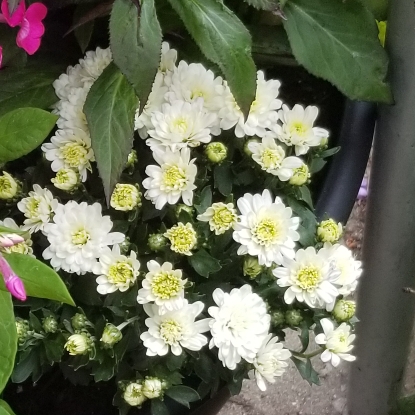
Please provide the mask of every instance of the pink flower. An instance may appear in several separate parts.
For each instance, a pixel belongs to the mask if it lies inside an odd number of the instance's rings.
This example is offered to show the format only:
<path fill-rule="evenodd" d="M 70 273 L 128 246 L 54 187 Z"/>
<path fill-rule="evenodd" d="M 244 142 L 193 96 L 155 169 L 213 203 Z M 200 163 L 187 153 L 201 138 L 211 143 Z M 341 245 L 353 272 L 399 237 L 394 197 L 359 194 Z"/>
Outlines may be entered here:
<path fill-rule="evenodd" d="M 13 271 L 7 261 L 3 256 L 0 256 L 0 271 L 3 276 L 4 281 L 7 289 L 13 296 L 21 301 L 25 301 L 27 297 L 26 296 L 24 285 L 22 281 Z"/>
<path fill-rule="evenodd" d="M 0 234 L 0 248 L 6 248 L 20 243 L 24 241 L 25 239 L 19 235 L 15 234 Z"/>
<path fill-rule="evenodd" d="M 7 0 L 2 0 L 1 8 L 2 14 L 2 18 L 10 27 L 20 26 L 20 30 L 18 32 L 16 41 L 17 45 L 25 50 L 29 55 L 33 55 L 40 47 L 41 39 L 45 30 L 42 20 L 46 17 L 47 9 L 42 3 L 32 3 L 26 11 L 25 0 L 22 0 L 19 4 L 15 12 L 11 15 L 10 14 L 8 8 Z"/>

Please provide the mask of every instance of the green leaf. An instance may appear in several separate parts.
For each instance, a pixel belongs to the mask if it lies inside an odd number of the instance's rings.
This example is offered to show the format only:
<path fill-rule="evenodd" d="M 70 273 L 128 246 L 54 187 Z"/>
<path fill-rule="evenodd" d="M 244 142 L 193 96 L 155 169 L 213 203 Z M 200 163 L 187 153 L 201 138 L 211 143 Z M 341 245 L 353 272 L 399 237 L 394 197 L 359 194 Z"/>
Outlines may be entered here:
<path fill-rule="evenodd" d="M 214 362 L 205 354 L 201 353 L 198 359 L 195 361 L 194 368 L 196 375 L 207 384 L 212 384 L 215 379 L 217 375 Z"/>
<path fill-rule="evenodd" d="M 336 154 L 337 153 L 342 149 L 340 148 L 342 147 L 339 146 L 335 147 L 325 150 L 318 154 L 320 158 L 327 158 L 331 156 Z"/>
<path fill-rule="evenodd" d="M 5 291 L 0 291 L 0 393 L 2 392 L 13 370 L 14 362 L 17 349 L 17 335 L 12 301 L 10 293 Z"/>
<path fill-rule="evenodd" d="M 91 7 L 85 4 L 81 4 L 75 9 L 74 16 L 74 33 L 83 54 L 88 46 L 90 42 L 94 28 L 94 19 L 89 20 L 82 24 L 76 25 L 77 22 L 82 21 L 82 17 L 84 17 L 86 13 L 90 11 Z"/>
<path fill-rule="evenodd" d="M 27 355 L 23 357 L 20 361 L 19 360 L 14 368 L 11 378 L 13 383 L 21 383 L 25 381 L 31 374 L 35 372 L 40 363 L 38 360 L 39 357 L 35 348 L 31 348 Z"/>
<path fill-rule="evenodd" d="M 277 7 L 278 5 L 278 1 L 276 0 L 244 0 L 245 2 L 254 7 L 261 10 L 271 10 Z"/>
<path fill-rule="evenodd" d="M 293 52 L 298 62 L 313 74 L 331 82 L 342 92 L 351 99 L 383 102 L 392 103 L 392 95 L 390 87 L 385 81 L 388 62 L 387 56 L 378 39 L 378 33 L 377 26 L 372 14 L 365 8 L 359 0 L 288 0 L 284 8 L 287 19 L 284 23 Z"/>
<path fill-rule="evenodd" d="M 54 126 L 58 117 L 46 111 L 36 108 L 20 108 L 3 115 L 0 119 L 0 163 L 4 163 L 21 157 L 36 149 L 46 138 Z"/>
<path fill-rule="evenodd" d="M 195 270 L 198 274 L 204 277 L 209 277 L 209 273 L 215 273 L 221 269 L 220 261 L 214 258 L 204 249 L 200 249 L 200 250 L 188 258 L 190 264 Z"/>
<path fill-rule="evenodd" d="M 0 33 L 1 45 L 3 49 L 2 70 L 7 67 L 11 70 L 16 71 L 16 68 L 22 67 L 26 64 L 27 60 L 27 56 L 24 50 L 18 47 L 16 43 L 16 29 L 12 29 L 7 25 L 0 25 Z"/>
<path fill-rule="evenodd" d="M 327 163 L 327 161 L 321 158 L 313 158 L 309 166 L 309 172 L 312 174 L 316 173 L 321 170 L 323 169 L 323 168 Z"/>
<path fill-rule="evenodd" d="M 212 205 L 212 191 L 210 186 L 205 186 L 207 187 L 204 187 L 200 194 L 200 200 L 198 205 L 195 205 L 196 211 L 200 214 L 204 213 L 207 209 L 209 207 Z"/>
<path fill-rule="evenodd" d="M 189 408 L 190 407 L 189 403 L 200 400 L 199 394 L 193 389 L 189 387 L 181 385 L 173 386 L 166 390 L 166 395 L 183 405 Z"/>
<path fill-rule="evenodd" d="M 15 414 L 8 404 L 3 400 L 0 399 L 0 415 L 15 415 Z"/>
<path fill-rule="evenodd" d="M 140 107 L 143 108 L 151 91 L 153 82 L 157 72 L 160 61 L 162 34 L 161 28 L 157 18 L 154 0 L 140 0 L 140 8 L 133 2 L 129 0 L 116 0 L 112 10 L 110 22 L 110 45 L 115 63 L 133 86 L 140 100 Z"/>
<path fill-rule="evenodd" d="M 251 38 L 249 32 L 235 14 L 219 0 L 169 0 L 173 8 L 183 21 L 187 29 L 203 53 L 208 59 L 217 64 L 225 76 L 235 98 L 243 112 L 247 114 L 255 96 L 256 86 L 256 69 L 251 54 Z"/>
<path fill-rule="evenodd" d="M 115 64 L 111 63 L 92 86 L 88 94 L 84 108 L 91 135 L 92 145 L 108 202 L 113 189 L 122 172 L 132 147 L 134 118 L 137 105 L 137 99 L 133 89 Z"/>
<path fill-rule="evenodd" d="M 57 273 L 53 269 L 34 258 L 27 255 L 16 253 L 12 253 L 10 254 L 3 254 L 6 259 L 15 273 L 23 280 L 27 295 L 33 297 L 44 298 L 61 302 L 71 305 L 75 305 L 65 285 Z M 0 285 L 0 290 L 3 288 Z"/>
<path fill-rule="evenodd" d="M 309 344 L 309 328 L 306 322 L 304 321 L 303 320 L 300 324 L 300 326 L 301 332 L 299 336 L 302 346 L 300 353 L 304 353 L 307 349 Z"/>
<path fill-rule="evenodd" d="M 216 166 L 214 170 L 214 187 L 218 189 L 221 194 L 225 196 L 229 196 L 232 191 L 232 178 L 231 163 L 225 162 L 220 165 Z"/>
<path fill-rule="evenodd" d="M 376 19 L 380 21 L 388 19 L 387 18 L 388 4 L 388 0 L 362 0 L 362 2 L 372 13 Z"/>
<path fill-rule="evenodd" d="M 314 382 L 314 384 L 319 385 L 320 381 L 317 373 L 312 366 L 311 361 L 312 360 L 308 359 L 304 362 L 304 361 L 294 357 L 291 357 L 292 360 L 303 379 L 305 379 L 311 386 Z"/>
<path fill-rule="evenodd" d="M 299 199 L 304 201 L 310 208 L 311 209 L 313 209 L 313 204 L 311 194 L 309 188 L 306 186 L 300 186 L 299 188 L 298 186 L 299 195 Z"/>
<path fill-rule="evenodd" d="M 28 231 L 27 231 L 16 229 L 9 228 L 4 226 L 0 225 L 0 234 L 12 234 L 23 235 L 28 233 Z"/>
<path fill-rule="evenodd" d="M 25 107 L 34 107 L 42 109 L 48 109 L 52 105 L 58 101 L 52 84 L 62 71 L 61 67 L 48 64 L 44 61 L 42 66 L 30 65 L 20 70 L 13 68 L 7 68 L 0 71 L 0 116 L 1 116 L 15 109 Z"/>
<path fill-rule="evenodd" d="M 295 215 L 301 217 L 300 227 L 299 225 L 298 231 L 300 235 L 300 239 L 299 241 L 301 245 L 306 246 L 314 245 L 315 236 L 316 232 L 317 224 L 316 218 L 313 212 L 303 205 L 303 204 L 292 198 L 289 198 L 288 201 L 289 206 L 293 209 Z"/>
<path fill-rule="evenodd" d="M 166 405 L 161 400 L 157 399 L 152 399 L 151 402 L 151 414 L 154 415 L 169 415 L 170 413 Z"/>

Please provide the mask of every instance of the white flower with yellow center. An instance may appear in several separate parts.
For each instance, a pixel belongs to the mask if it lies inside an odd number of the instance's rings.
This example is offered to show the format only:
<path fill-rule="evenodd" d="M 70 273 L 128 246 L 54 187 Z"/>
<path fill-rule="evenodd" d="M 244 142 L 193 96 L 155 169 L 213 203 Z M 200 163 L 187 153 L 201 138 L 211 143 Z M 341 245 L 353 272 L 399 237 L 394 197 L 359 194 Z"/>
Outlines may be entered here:
<path fill-rule="evenodd" d="M 138 382 L 132 382 L 128 384 L 123 393 L 123 398 L 127 404 L 133 407 L 141 407 L 141 406 L 147 399 L 143 392 L 143 384 Z"/>
<path fill-rule="evenodd" d="M 55 177 L 51 179 L 51 181 L 55 187 L 61 190 L 68 192 L 72 192 L 77 189 L 80 183 L 80 176 L 75 170 L 67 168 L 62 168 L 57 172 Z"/>
<path fill-rule="evenodd" d="M 279 111 L 279 117 L 282 123 L 282 125 L 275 124 L 271 129 L 274 131 L 270 134 L 281 141 L 290 146 L 295 146 L 295 154 L 298 155 L 306 154 L 311 146 L 319 146 L 322 142 L 328 138 L 329 134 L 327 130 L 313 126 L 318 114 L 318 108 L 314 106 L 309 106 L 305 108 L 297 103 L 291 111 L 287 105 L 282 105 L 282 110 Z"/>
<path fill-rule="evenodd" d="M 232 228 L 237 221 L 237 213 L 233 203 L 226 204 L 221 202 L 213 203 L 204 213 L 197 216 L 197 220 L 205 222 L 209 222 L 210 230 L 215 232 L 216 236 L 224 233 L 228 230 Z"/>
<path fill-rule="evenodd" d="M 131 251 L 129 256 L 123 255 L 121 254 L 119 245 L 114 245 L 112 249 L 107 248 L 104 250 L 99 258 L 99 263 L 94 264 L 93 272 L 97 275 L 99 275 L 96 281 L 98 283 L 97 290 L 99 294 L 108 294 L 116 291 L 125 292 L 135 283 L 139 274 L 140 263 L 137 259 L 135 252 Z"/>
<path fill-rule="evenodd" d="M 284 295 L 284 300 L 287 304 L 291 304 L 295 299 L 300 302 L 305 302 L 310 308 L 323 308 L 328 304 L 334 302 L 339 293 L 335 285 L 340 273 L 333 268 L 321 250 L 317 253 L 314 247 L 307 248 L 298 250 L 295 255 L 295 259 L 284 259 L 284 265 L 273 270 L 273 274 L 277 279 L 277 284 L 281 287 L 288 287 Z"/>
<path fill-rule="evenodd" d="M 58 172 L 62 169 L 72 169 L 78 171 L 83 182 L 85 182 L 87 178 L 87 170 L 91 171 L 92 170 L 90 162 L 95 161 L 94 153 L 92 149 L 90 136 L 84 131 L 80 129 L 68 129 L 66 130 L 58 130 L 53 138 L 52 136 L 50 143 L 44 143 L 41 148 L 45 155 L 46 159 L 52 162 L 51 167 L 54 172 Z"/>
<path fill-rule="evenodd" d="M 184 224 L 180 221 L 178 224 L 169 229 L 165 232 L 164 236 L 169 239 L 171 245 L 170 248 L 173 251 L 183 255 L 191 256 L 192 254 L 191 250 L 196 246 L 197 242 L 197 234 L 193 227 L 191 223 Z"/>
<path fill-rule="evenodd" d="M 97 259 L 103 255 L 107 246 L 117 244 L 123 242 L 125 237 L 122 233 L 116 232 L 111 232 L 113 224 L 109 216 L 102 216 L 102 207 L 98 202 L 88 206 L 85 202 L 79 203 L 70 200 L 66 205 L 59 204 L 57 208 L 52 222 L 45 225 L 43 231 L 47 238 L 50 245 L 43 251 L 43 259 L 50 260 L 51 266 L 57 270 L 62 269 L 70 273 L 76 273 L 81 275 L 87 272 L 93 272 L 97 263 Z"/>
<path fill-rule="evenodd" d="M 146 141 L 153 151 L 157 147 L 165 148 L 167 147 L 174 151 L 186 147 L 196 147 L 203 143 L 209 143 L 211 140 L 211 128 L 215 122 L 217 116 L 213 113 L 206 113 L 203 108 L 203 99 L 197 99 L 191 102 L 188 102 L 176 100 L 162 105 L 161 111 L 157 111 L 153 112 L 151 119 L 154 128 L 147 131 L 151 138 Z"/>
<path fill-rule="evenodd" d="M 295 169 L 301 167 L 303 164 L 302 160 L 297 157 L 286 157 L 284 148 L 276 143 L 274 139 L 270 137 L 264 137 L 260 143 L 255 142 L 251 142 L 248 144 L 248 148 L 252 153 L 253 160 L 259 164 L 263 170 L 278 177 L 282 181 L 288 181 L 293 175 Z"/>
<path fill-rule="evenodd" d="M 33 243 L 30 236 L 30 233 L 27 232 L 21 235 L 22 227 L 19 227 L 16 223 L 12 218 L 6 218 L 2 221 L 0 221 L 0 225 L 19 232 L 19 236 L 24 240 L 20 242 L 9 246 L 3 246 L 1 249 L 2 252 L 9 253 L 18 253 L 28 255 L 35 258 L 32 247 Z"/>
<path fill-rule="evenodd" d="M 144 321 L 149 330 L 141 334 L 140 338 L 147 349 L 146 355 L 150 356 L 165 356 L 170 350 L 176 356 L 181 354 L 183 348 L 193 351 L 197 351 L 207 344 L 207 337 L 201 334 L 209 330 L 209 319 L 204 319 L 195 321 L 197 316 L 203 311 L 204 305 L 200 300 L 192 304 L 185 302 L 182 308 L 178 310 L 169 311 L 163 314 L 159 314 L 159 306 L 147 304 L 143 306 L 145 311 L 149 317 Z"/>
<path fill-rule="evenodd" d="M 129 184 L 121 184 L 117 183 L 115 188 L 111 196 L 110 203 L 111 207 L 116 210 L 123 211 L 130 211 L 137 207 L 137 206 L 141 206 L 141 194 L 136 186 Z"/>
<path fill-rule="evenodd" d="M 343 323 L 335 329 L 332 321 L 327 318 L 323 318 L 320 322 L 323 329 L 324 333 L 318 334 L 315 339 L 316 343 L 325 347 L 325 351 L 321 355 L 321 359 L 323 362 L 327 362 L 331 361 L 331 363 L 334 367 L 338 366 L 341 360 L 352 362 L 357 358 L 349 353 L 354 347 L 351 343 L 353 342 L 356 336 L 351 333 L 351 327 L 345 323 Z"/>
<path fill-rule="evenodd" d="M 282 343 L 278 342 L 278 337 L 273 337 L 270 333 L 265 339 L 253 362 L 254 368 L 254 377 L 259 388 L 262 392 L 266 390 L 266 381 L 270 383 L 275 383 L 275 378 L 282 376 L 288 366 L 287 360 L 292 356 L 289 350 L 284 348 Z"/>
<path fill-rule="evenodd" d="M 323 220 L 319 225 L 317 229 L 317 236 L 321 242 L 325 242 L 334 243 L 338 241 L 342 235 L 343 231 L 342 224 L 337 222 L 332 219 Z"/>
<path fill-rule="evenodd" d="M 195 159 L 190 160 L 190 148 L 183 148 L 182 150 L 174 152 L 168 149 L 163 151 L 156 149 L 153 153 L 153 157 L 160 166 L 152 165 L 147 166 L 145 171 L 148 176 L 143 182 L 143 187 L 147 189 L 144 196 L 154 204 L 156 209 L 161 210 L 166 203 L 173 205 L 177 203 L 181 197 L 186 205 L 191 206 L 193 201 L 193 190 L 197 188 L 194 184 L 197 171 L 197 167 L 194 163 Z"/>
<path fill-rule="evenodd" d="M 182 271 L 178 269 L 173 269 L 173 265 L 169 262 L 164 262 L 161 266 L 156 260 L 152 260 L 147 263 L 148 272 L 142 282 L 142 288 L 138 291 L 137 302 L 140 304 L 145 304 L 153 301 L 158 307 L 159 314 L 164 314 L 169 311 L 177 310 L 183 307 L 185 303 L 184 294 L 184 289 L 187 279 L 182 279 Z"/>
<path fill-rule="evenodd" d="M 29 196 L 21 200 L 17 205 L 18 209 L 23 213 L 26 218 L 22 227 L 22 229 L 30 231 L 32 233 L 39 230 L 43 230 L 45 225 L 50 221 L 54 213 L 58 207 L 58 200 L 53 198 L 52 193 L 47 189 L 42 189 L 39 185 L 35 184 L 33 186 L 33 191 L 29 192 Z"/>
<path fill-rule="evenodd" d="M 285 206 L 278 196 L 273 200 L 270 191 L 266 189 L 262 194 L 246 194 L 236 202 L 241 213 L 239 220 L 234 226 L 233 239 L 241 245 L 237 251 L 238 255 L 249 255 L 257 257 L 260 265 L 270 266 L 274 263 L 281 264 L 284 257 L 293 258 L 294 256 L 295 241 L 299 241 L 299 235 L 297 230 L 300 220 L 298 217 L 292 217 L 292 209 Z"/>
<path fill-rule="evenodd" d="M 5 200 L 9 200 L 14 198 L 17 194 L 20 189 L 20 186 L 18 182 L 8 173 L 4 171 L 3 170 L 3 175 L 0 176 L 0 199 Z"/>
<path fill-rule="evenodd" d="M 258 294 L 252 292 L 252 287 L 247 284 L 239 288 L 233 289 L 230 293 L 226 293 L 218 288 L 213 291 L 213 299 L 217 306 L 209 307 L 208 312 L 212 318 L 209 324 L 212 336 L 209 346 L 211 348 L 216 347 L 219 349 L 218 356 L 224 367 L 234 370 L 239 362 L 243 359 L 252 364 L 263 343 L 264 339 L 268 333 L 270 324 L 270 315 L 267 313 L 266 304 Z"/>

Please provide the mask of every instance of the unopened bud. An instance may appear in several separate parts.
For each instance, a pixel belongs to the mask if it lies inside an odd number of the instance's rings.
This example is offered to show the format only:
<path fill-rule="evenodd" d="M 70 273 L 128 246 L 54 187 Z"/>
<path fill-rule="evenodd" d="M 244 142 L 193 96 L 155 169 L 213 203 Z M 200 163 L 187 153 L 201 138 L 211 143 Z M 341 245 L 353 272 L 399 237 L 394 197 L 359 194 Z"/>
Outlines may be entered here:
<path fill-rule="evenodd" d="M 227 147 L 221 142 L 211 142 L 206 146 L 205 151 L 206 156 L 210 162 L 217 164 L 218 164 L 225 160 L 227 156 Z"/>
<path fill-rule="evenodd" d="M 0 199 L 6 200 L 10 200 L 14 198 L 20 190 L 20 186 L 18 181 L 17 181 L 8 173 L 3 171 L 3 175 L 0 175 Z"/>
<path fill-rule="evenodd" d="M 320 241 L 325 242 L 334 243 L 338 241 L 342 235 L 343 229 L 341 223 L 337 223 L 332 219 L 327 219 L 329 220 L 322 221 L 319 225 L 317 229 L 317 236 Z"/>
<path fill-rule="evenodd" d="M 58 329 L 58 323 L 56 319 L 52 316 L 47 316 L 49 317 L 44 318 L 42 322 L 42 326 L 44 331 L 47 333 L 56 333 Z"/>
<path fill-rule="evenodd" d="M 264 268 L 263 266 L 259 264 L 257 257 L 247 256 L 244 258 L 243 271 L 244 276 L 248 276 L 252 279 L 256 278 L 263 270 Z"/>
<path fill-rule="evenodd" d="M 105 327 L 100 340 L 102 343 L 104 348 L 111 348 L 123 338 L 121 337 L 123 337 L 121 332 L 117 327 L 110 323 L 108 323 Z"/>
<path fill-rule="evenodd" d="M 89 336 L 85 333 L 77 333 L 79 334 L 74 334 L 70 336 L 64 346 L 67 351 L 68 351 L 70 355 L 82 355 L 86 354 L 91 350 L 92 342 Z"/>
<path fill-rule="evenodd" d="M 294 309 L 286 311 L 285 315 L 285 319 L 288 325 L 289 324 L 291 326 L 297 326 L 303 321 L 303 317 L 300 310 Z"/>
<path fill-rule="evenodd" d="M 342 322 L 346 322 L 348 321 L 355 315 L 356 305 L 354 301 L 346 300 L 338 300 L 336 303 L 332 313 L 335 318 L 339 323 Z"/>
<path fill-rule="evenodd" d="M 128 384 L 124 391 L 123 395 L 123 399 L 125 400 L 128 405 L 135 407 L 141 407 L 142 403 L 147 400 L 143 393 L 143 386 L 141 383 L 135 382 L 131 382 L 133 383 Z"/>
<path fill-rule="evenodd" d="M 293 170 L 293 174 L 289 181 L 290 185 L 300 186 L 304 185 L 309 180 L 310 176 L 308 165 L 304 164 L 303 165 Z"/>
<path fill-rule="evenodd" d="M 151 234 L 148 239 L 148 245 L 151 250 L 156 252 L 164 249 L 167 245 L 168 241 L 166 237 L 162 234 Z"/>
<path fill-rule="evenodd" d="M 179 218 L 181 212 L 183 212 L 183 211 L 187 213 L 192 217 L 194 213 L 194 209 L 192 206 L 188 206 L 184 204 L 178 204 L 177 206 L 176 204 L 175 211 L 176 217 Z"/>
<path fill-rule="evenodd" d="M 285 321 L 285 316 L 284 312 L 280 310 L 275 310 L 277 311 L 272 312 L 271 317 L 271 324 L 275 327 L 277 327 L 283 325 Z"/>
<path fill-rule="evenodd" d="M 131 151 L 128 156 L 126 166 L 124 167 L 128 168 L 134 166 L 134 165 L 138 160 L 137 153 L 135 150 L 131 150 Z"/>
<path fill-rule="evenodd" d="M 51 181 L 55 187 L 61 190 L 68 192 L 73 192 L 79 187 L 80 183 L 80 177 L 79 173 L 71 169 L 67 168 L 61 168 L 56 174 L 55 178 L 52 178 Z"/>
<path fill-rule="evenodd" d="M 88 320 L 85 315 L 78 313 L 76 313 L 71 319 L 71 323 L 74 330 L 81 330 L 85 328 L 87 324 Z"/>
<path fill-rule="evenodd" d="M 28 321 L 21 318 L 17 317 L 15 321 L 17 334 L 18 342 L 19 345 L 23 345 L 27 339 L 29 335 L 29 323 Z"/>
<path fill-rule="evenodd" d="M 143 389 L 142 391 L 145 397 L 149 399 L 153 399 L 162 397 L 164 393 L 164 389 L 167 387 L 166 383 L 158 378 L 154 377 L 146 377 L 143 384 Z"/>

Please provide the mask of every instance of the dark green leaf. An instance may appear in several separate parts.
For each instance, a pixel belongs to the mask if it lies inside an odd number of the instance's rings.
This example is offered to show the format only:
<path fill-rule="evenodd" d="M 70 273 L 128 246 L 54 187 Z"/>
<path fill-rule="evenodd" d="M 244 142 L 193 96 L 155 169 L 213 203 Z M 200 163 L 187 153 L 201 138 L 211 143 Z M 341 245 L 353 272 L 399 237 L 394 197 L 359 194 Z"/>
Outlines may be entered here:
<path fill-rule="evenodd" d="M 302 349 L 300 352 L 300 353 L 304 353 L 307 349 L 309 344 L 309 328 L 306 322 L 304 321 L 303 320 L 300 324 L 301 333 L 300 333 L 299 337 L 302 345 Z"/>
<path fill-rule="evenodd" d="M 26 231 L 15 229 L 10 228 L 3 226 L 0 225 L 0 234 L 12 234 L 23 235 L 29 232 Z"/>
<path fill-rule="evenodd" d="M 211 206 L 212 202 L 212 191 L 210 186 L 205 186 L 207 187 L 204 187 L 200 194 L 200 200 L 198 205 L 195 205 L 196 211 L 200 214 L 204 213 L 207 209 L 207 208 Z"/>
<path fill-rule="evenodd" d="M 74 23 L 71 27 L 66 34 L 68 34 L 78 29 L 82 26 L 94 21 L 98 18 L 106 16 L 110 14 L 112 8 L 113 2 L 109 1 L 110 2 L 101 3 L 97 5 L 93 4 L 90 5 L 83 3 L 79 5 L 75 12 L 74 19 Z"/>
<path fill-rule="evenodd" d="M 171 371 L 179 370 L 182 366 L 187 356 L 183 353 L 177 356 L 176 356 L 172 354 L 168 354 L 166 360 L 166 364 L 167 368 Z"/>
<path fill-rule="evenodd" d="M 284 23 L 294 55 L 299 63 L 313 74 L 329 81 L 351 99 L 392 103 L 392 94 L 389 86 L 385 81 L 388 62 L 387 56 L 378 39 L 378 33 L 377 26 L 372 14 L 365 8 L 359 0 L 288 0 L 284 8 L 287 19 Z"/>
<path fill-rule="evenodd" d="M 388 4 L 388 0 L 362 0 L 362 2 L 373 14 L 376 19 L 380 21 L 388 19 L 387 18 Z"/>
<path fill-rule="evenodd" d="M 143 108 L 151 91 L 153 82 L 157 72 L 160 61 L 162 34 L 160 25 L 157 18 L 154 0 L 141 0 L 139 9 L 134 2 L 127 0 L 116 0 L 112 10 L 110 22 L 110 43 L 113 56 L 115 63 L 133 86 L 140 100 L 140 107 Z"/>
<path fill-rule="evenodd" d="M 166 390 L 166 395 L 183 405 L 189 408 L 190 407 L 189 403 L 191 402 L 198 401 L 200 398 L 199 394 L 193 389 L 189 387 L 181 385 L 173 386 Z"/>
<path fill-rule="evenodd" d="M 82 24 L 75 26 L 74 33 L 83 54 L 90 43 L 91 38 L 94 28 L 94 19 L 90 19 L 92 20 L 87 21 Z M 74 25 L 80 21 L 91 9 L 88 5 L 80 4 L 76 9 L 74 15 Z"/>
<path fill-rule="evenodd" d="M 271 10 L 277 7 L 278 5 L 278 0 L 245 0 L 245 2 L 249 4 L 258 9 L 267 10 Z"/>
<path fill-rule="evenodd" d="M 0 163 L 4 163 L 21 157 L 36 149 L 46 138 L 54 126 L 58 117 L 52 113 L 36 108 L 20 108 L 7 113 L 0 118 Z"/>
<path fill-rule="evenodd" d="M 4 68 L 9 68 L 8 70 L 16 71 L 16 68 L 22 67 L 26 64 L 27 60 L 27 56 L 24 50 L 18 47 L 16 43 L 16 29 L 12 29 L 7 25 L 0 25 L 0 33 L 1 45 L 3 49 L 2 71 L 4 71 L 3 67 Z"/>
<path fill-rule="evenodd" d="M 308 359 L 304 362 L 304 361 L 294 357 L 291 357 L 291 358 L 298 370 L 303 379 L 305 379 L 311 386 L 314 382 L 314 384 L 319 385 L 320 383 L 319 379 L 318 374 L 314 369 L 312 366 L 311 361 L 312 360 Z"/>
<path fill-rule="evenodd" d="M 286 55 L 291 54 L 291 49 L 286 32 L 281 25 L 276 26 L 258 25 L 248 27 L 252 33 L 253 43 L 252 49 L 254 54 L 268 55 L 270 59 L 276 55 Z"/>
<path fill-rule="evenodd" d="M 300 186 L 298 188 L 300 195 L 300 200 L 302 200 L 311 208 L 309 209 L 313 209 L 313 203 L 310 191 L 308 187 L 306 186 Z"/>
<path fill-rule="evenodd" d="M 316 173 L 322 169 L 326 165 L 327 161 L 321 158 L 313 158 L 310 164 L 309 171 L 312 174 Z"/>
<path fill-rule="evenodd" d="M 65 285 L 57 273 L 51 268 L 34 258 L 27 255 L 16 253 L 9 254 L 3 254 L 16 274 L 23 280 L 27 295 L 35 297 L 44 298 L 61 302 L 71 305 L 75 305 Z"/>
<path fill-rule="evenodd" d="M 157 399 L 152 399 L 151 402 L 151 414 L 154 415 L 169 415 L 170 413 L 166 405 L 161 400 Z"/>
<path fill-rule="evenodd" d="M 97 291 L 97 287 L 96 276 L 92 275 L 84 275 L 79 278 L 70 290 L 77 304 L 82 303 L 87 305 L 98 306 L 102 306 L 102 300 L 100 295 Z"/>
<path fill-rule="evenodd" d="M 215 273 L 221 269 L 220 261 L 214 258 L 204 249 L 200 249 L 200 250 L 188 258 L 190 264 L 195 270 L 198 274 L 204 277 L 208 277 L 210 273 Z"/>
<path fill-rule="evenodd" d="M 8 404 L 3 400 L 0 399 L 0 415 L 15 415 L 15 414 Z"/>
<path fill-rule="evenodd" d="M 115 362 L 111 359 L 107 357 L 101 364 L 97 363 L 93 371 L 94 381 L 97 382 L 103 381 L 105 382 L 109 380 L 114 376 L 115 368 Z"/>
<path fill-rule="evenodd" d="M 194 368 L 196 375 L 201 379 L 207 384 L 211 384 L 215 379 L 217 374 L 214 363 L 205 353 L 201 353 L 198 359 L 195 361 Z"/>
<path fill-rule="evenodd" d="M 340 146 L 336 146 L 338 147 L 335 147 L 325 150 L 320 153 L 319 152 L 319 157 L 322 158 L 327 158 L 333 155 L 334 155 L 340 151 L 341 147 Z"/>
<path fill-rule="evenodd" d="M 231 195 L 232 189 L 232 172 L 230 167 L 230 163 L 223 163 L 215 167 L 214 172 L 214 185 L 219 191 L 222 195 L 227 196 Z"/>
<path fill-rule="evenodd" d="M 187 29 L 205 56 L 219 66 L 229 84 L 232 91 L 242 111 L 247 114 L 255 96 L 256 86 L 256 69 L 251 54 L 251 40 L 249 32 L 235 14 L 224 5 L 222 1 L 216 0 L 169 0 L 172 6 L 183 21 Z"/>
<path fill-rule="evenodd" d="M 17 363 L 13 371 L 11 378 L 12 382 L 17 383 L 21 383 L 25 381 L 31 374 L 35 372 L 39 364 L 38 357 L 37 353 L 35 349 L 31 349 L 29 353 L 21 360 Z"/>
<path fill-rule="evenodd" d="M 289 198 L 288 201 L 289 206 L 293 209 L 295 215 L 299 216 L 301 219 L 300 225 L 298 231 L 300 235 L 300 239 L 299 241 L 301 245 L 306 246 L 314 245 L 317 223 L 314 213 L 307 208 L 303 204 L 292 198 Z"/>
<path fill-rule="evenodd" d="M 50 340 L 46 339 L 43 341 L 45 349 L 46 356 L 50 364 L 54 363 L 55 362 L 60 362 L 62 357 L 64 353 L 64 340 L 63 336 L 61 335 L 62 337 L 57 337 L 59 338 Z"/>
<path fill-rule="evenodd" d="M 132 146 L 134 117 L 137 106 L 137 99 L 133 89 L 117 67 L 112 62 L 92 86 L 88 94 L 84 108 L 91 135 L 92 144 L 100 175 L 103 182 L 105 194 L 108 201 L 115 186 L 122 172 Z"/>
<path fill-rule="evenodd" d="M 9 292 L 1 291 L 0 289 L 0 393 L 2 392 L 12 372 L 14 364 L 14 361 L 17 349 L 17 337 L 13 307 L 11 296 Z"/>

